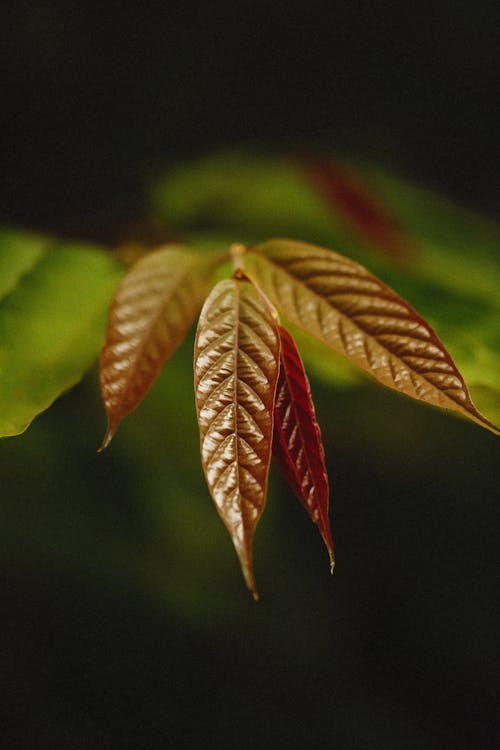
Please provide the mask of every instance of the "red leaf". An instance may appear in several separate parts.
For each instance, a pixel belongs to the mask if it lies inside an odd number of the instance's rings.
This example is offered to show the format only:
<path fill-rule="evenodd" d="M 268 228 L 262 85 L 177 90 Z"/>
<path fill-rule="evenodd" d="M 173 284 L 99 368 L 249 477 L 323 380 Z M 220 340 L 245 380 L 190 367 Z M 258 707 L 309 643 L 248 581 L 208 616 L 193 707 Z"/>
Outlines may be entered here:
<path fill-rule="evenodd" d="M 308 379 L 299 353 L 291 334 L 280 325 L 278 329 L 281 343 L 280 368 L 276 396 L 274 415 L 275 424 L 273 442 L 273 453 L 285 477 L 313 521 L 317 524 L 328 551 L 332 572 L 334 565 L 334 555 L 328 515 L 329 497 L 329 490 L 325 459 L 320 430 L 317 423 Z"/>
<path fill-rule="evenodd" d="M 312 158 L 304 158 L 299 161 L 299 168 L 334 212 L 340 214 L 360 237 L 376 246 L 379 250 L 395 259 L 407 259 L 415 254 L 414 242 L 403 231 L 396 220 L 362 182 L 353 170 L 331 160 L 323 160 Z"/>

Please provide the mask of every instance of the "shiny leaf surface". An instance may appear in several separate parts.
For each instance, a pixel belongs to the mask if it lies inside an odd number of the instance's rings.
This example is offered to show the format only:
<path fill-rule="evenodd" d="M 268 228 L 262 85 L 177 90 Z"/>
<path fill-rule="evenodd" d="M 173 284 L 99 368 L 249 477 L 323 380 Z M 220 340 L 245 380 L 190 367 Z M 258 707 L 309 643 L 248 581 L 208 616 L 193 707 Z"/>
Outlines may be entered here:
<path fill-rule="evenodd" d="M 270 154 L 237 151 L 208 156 L 169 171 L 157 185 L 154 194 L 155 218 L 169 227 L 174 220 L 185 228 L 196 226 L 210 227 L 229 244 L 236 239 L 250 246 L 265 237 L 297 237 L 318 245 L 335 248 L 364 265 L 407 300 L 437 331 L 467 383 L 475 403 L 496 424 L 500 410 L 500 349 L 498 318 L 500 306 L 500 224 L 453 202 L 444 196 L 388 172 L 382 166 L 326 153 L 313 156 L 314 166 L 324 170 L 320 180 L 304 170 L 304 158 L 298 153 L 285 158 Z M 342 387 L 359 382 L 345 360 L 326 362 L 324 354 L 317 357 L 296 338 L 309 373 L 313 369 L 330 382 Z M 490 397 L 483 398 L 486 388 Z"/>
<path fill-rule="evenodd" d="M 265 504 L 273 428 L 273 411 L 279 364 L 279 339 L 272 313 L 257 291 L 246 281 L 232 279 L 219 282 L 204 304 L 197 329 L 194 358 L 196 403 L 201 440 L 201 455 L 207 482 L 216 507 L 232 538 L 248 588 L 256 598 L 256 589 L 252 566 L 252 538 Z"/>
<path fill-rule="evenodd" d="M 446 349 L 432 328 L 398 295 L 358 263 L 332 251 L 297 241 L 279 239 L 267 241 L 246 254 L 245 267 L 249 274 L 278 308 L 294 323 L 375 377 L 378 381 L 415 399 L 458 412 L 498 434 L 498 430 L 474 406 L 464 381 Z"/>
<path fill-rule="evenodd" d="M 98 354 L 105 328 L 106 311 L 122 272 L 121 268 L 106 250 L 83 243 L 55 243 L 53 239 L 27 233 L 8 231 L 0 234 L 0 437 L 21 434 L 36 416 L 50 406 L 57 397 L 78 382 Z"/>
<path fill-rule="evenodd" d="M 183 339 L 194 321 L 208 288 L 212 266 L 183 249 L 166 248 L 151 253 L 141 258 L 124 278 L 115 295 L 109 314 L 105 344 L 102 350 L 100 376 L 102 395 L 108 418 L 108 428 L 101 448 L 109 444 L 121 420 L 137 406 L 152 386 L 164 363 L 174 352 Z"/>
<path fill-rule="evenodd" d="M 325 464 L 325 459 L 320 430 L 317 422 L 308 379 L 299 353 L 292 337 L 287 330 L 279 325 L 280 347 L 280 368 L 276 396 L 274 417 L 273 454 L 287 480 L 313 521 L 317 524 L 328 551 L 332 572 L 334 564 L 334 555 L 328 515 L 329 497 L 328 479 Z"/>

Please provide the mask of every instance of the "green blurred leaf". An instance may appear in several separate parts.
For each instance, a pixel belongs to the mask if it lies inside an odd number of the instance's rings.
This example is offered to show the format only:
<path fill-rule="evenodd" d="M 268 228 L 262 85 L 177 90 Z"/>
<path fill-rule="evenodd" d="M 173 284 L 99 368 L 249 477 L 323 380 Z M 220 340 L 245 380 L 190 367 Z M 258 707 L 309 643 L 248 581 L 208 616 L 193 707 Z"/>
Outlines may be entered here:
<path fill-rule="evenodd" d="M 331 241 L 336 223 L 329 210 L 321 204 L 292 163 L 283 158 L 234 153 L 212 156 L 174 169 L 155 185 L 152 191 L 152 207 L 156 220 L 190 229 L 221 231 L 232 236 L 232 241 L 254 242 L 275 235 L 287 234 L 298 239 L 319 242 Z"/>
<path fill-rule="evenodd" d="M 108 252 L 85 244 L 58 244 L 34 235 L 3 231 L 0 235 L 0 289 L 4 292 L 0 304 L 0 436 L 16 435 L 24 431 L 36 415 L 48 407 L 60 394 L 78 381 L 97 355 L 103 337 L 106 311 L 122 270 Z"/>
<path fill-rule="evenodd" d="M 377 168 L 362 166 L 359 172 L 370 190 L 378 196 L 386 207 L 409 235 L 417 242 L 418 252 L 413 260 L 410 271 L 424 278 L 433 279 L 457 292 L 465 291 L 485 297 L 500 310 L 500 296 L 498 292 L 500 281 L 500 226 L 488 218 L 456 204 L 444 197 Z"/>
<path fill-rule="evenodd" d="M 47 238 L 39 235 L 26 233 L 13 230 L 0 230 L 0 301 L 13 290 L 23 275 L 29 272 L 47 251 L 48 243 Z"/>

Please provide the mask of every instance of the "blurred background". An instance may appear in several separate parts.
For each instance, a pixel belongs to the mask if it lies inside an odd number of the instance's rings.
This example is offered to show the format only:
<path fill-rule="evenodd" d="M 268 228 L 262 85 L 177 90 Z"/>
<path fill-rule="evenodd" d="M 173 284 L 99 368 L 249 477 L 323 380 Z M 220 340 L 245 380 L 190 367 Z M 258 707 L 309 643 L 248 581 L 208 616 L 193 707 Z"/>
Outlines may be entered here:
<path fill-rule="evenodd" d="M 138 412 L 127 419 L 106 455 L 95 455 L 105 427 L 95 372 L 35 421 L 26 434 L 0 443 L 0 548 L 2 600 L 0 674 L 2 725 L 7 747 L 95 748 L 270 747 L 405 750 L 494 747 L 498 742 L 499 523 L 498 448 L 495 438 L 481 429 L 406 400 L 367 383 L 353 390 L 312 382 L 332 480 L 332 524 L 338 565 L 332 578 L 319 534 L 273 469 L 268 505 L 255 538 L 255 569 L 262 600 L 255 606 L 244 588 L 230 541 L 211 504 L 199 466 L 191 378 L 192 339 L 186 341 Z M 106 4 L 53 1 L 4 3 L 0 12 L 2 97 L 1 222 L 114 244 L 147 226 L 149 185 L 179 163 L 222 148 L 256 148 L 266 152 L 333 151 L 376 162 L 498 219 L 500 158 L 498 147 L 500 6 L 492 1 L 418 4 L 285 0 L 150 5 L 135 2 Z"/>

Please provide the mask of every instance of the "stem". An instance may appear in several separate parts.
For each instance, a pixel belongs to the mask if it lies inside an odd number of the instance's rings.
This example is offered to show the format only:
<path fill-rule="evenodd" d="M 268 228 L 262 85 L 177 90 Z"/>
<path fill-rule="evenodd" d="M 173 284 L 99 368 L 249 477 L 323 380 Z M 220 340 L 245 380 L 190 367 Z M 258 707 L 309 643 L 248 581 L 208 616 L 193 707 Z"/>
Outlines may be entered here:
<path fill-rule="evenodd" d="M 243 278 L 245 275 L 244 270 L 243 257 L 247 250 L 246 246 L 241 243 L 233 243 L 230 247 L 230 255 L 232 259 L 233 265 L 233 278 Z"/>

